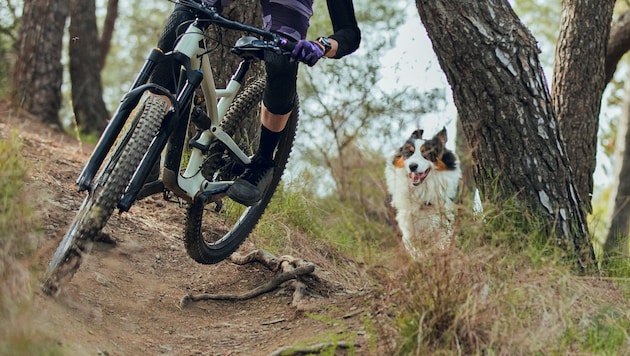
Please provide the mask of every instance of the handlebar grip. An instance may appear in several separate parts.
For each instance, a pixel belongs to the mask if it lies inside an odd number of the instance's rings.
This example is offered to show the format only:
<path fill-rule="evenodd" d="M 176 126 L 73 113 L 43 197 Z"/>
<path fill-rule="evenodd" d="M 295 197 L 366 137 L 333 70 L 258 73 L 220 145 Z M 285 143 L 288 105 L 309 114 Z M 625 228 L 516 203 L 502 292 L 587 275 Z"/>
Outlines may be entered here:
<path fill-rule="evenodd" d="M 279 37 L 279 47 L 287 54 L 292 52 L 295 47 L 297 43 L 298 42 L 291 39 L 288 39 L 284 37 Z"/>

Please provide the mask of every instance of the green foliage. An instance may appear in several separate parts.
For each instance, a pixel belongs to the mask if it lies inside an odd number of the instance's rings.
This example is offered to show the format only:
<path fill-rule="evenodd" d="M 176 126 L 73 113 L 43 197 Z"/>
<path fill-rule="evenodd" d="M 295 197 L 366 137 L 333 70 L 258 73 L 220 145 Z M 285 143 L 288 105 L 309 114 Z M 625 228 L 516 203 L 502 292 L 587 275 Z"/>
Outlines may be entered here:
<path fill-rule="evenodd" d="M 342 327 L 343 323 L 341 320 L 326 315 L 315 313 L 307 313 L 307 316 L 312 319 L 322 322 L 326 327 L 327 331 L 321 334 L 314 336 L 313 340 L 330 343 L 332 345 L 329 350 L 325 350 L 320 354 L 325 355 L 335 355 L 336 344 L 343 342 L 349 346 L 348 351 L 349 354 L 354 354 L 356 351 L 354 345 L 355 340 L 358 336 L 356 331 L 348 330 Z"/>
<path fill-rule="evenodd" d="M 15 59 L 15 51 L 17 39 L 17 34 L 20 17 L 21 15 L 22 1 L 18 0 L 2 0 L 2 4 L 0 7 L 0 97 L 3 97 L 8 92 L 11 73 Z"/>
<path fill-rule="evenodd" d="M 257 237 L 257 244 L 275 252 L 284 252 L 293 245 L 292 236 L 296 233 L 307 237 L 315 249 L 332 259 L 342 258 L 350 255 L 354 258 L 361 259 L 368 258 L 378 251 L 384 236 L 392 236 L 392 230 L 381 222 L 366 218 L 364 211 L 355 209 L 352 205 L 333 197 L 320 197 L 312 190 L 314 177 L 309 177 L 308 173 L 304 173 L 290 184 L 279 187 L 254 233 Z"/>
<path fill-rule="evenodd" d="M 604 261 L 603 266 L 601 266 L 602 272 L 606 277 L 614 278 L 618 278 L 624 280 L 630 280 L 630 258 L 622 252 L 620 252 L 616 254 L 609 254 Z"/>
<path fill-rule="evenodd" d="M 15 256 L 28 254 L 31 250 L 34 244 L 27 234 L 32 228 L 33 219 L 32 216 L 32 209 L 25 203 L 24 188 L 27 167 L 19 153 L 20 146 L 19 139 L 15 133 L 11 138 L 4 140 L 0 140 L 0 196 L 2 199 L 0 202 L 0 248 L 5 254 Z"/>
<path fill-rule="evenodd" d="M 4 340 L 0 335 L 0 354 L 5 355 L 35 355 L 58 356 L 66 355 L 54 340 L 45 339 L 40 336 L 31 334 L 27 332 L 21 335 L 14 335 L 8 340 Z"/>
<path fill-rule="evenodd" d="M 562 345 L 568 348 L 578 344 L 580 349 L 589 354 L 608 355 L 612 355 L 626 353 L 621 351 L 627 348 L 626 344 L 629 336 L 628 332 L 630 324 L 627 318 L 619 310 L 613 309 L 608 306 L 604 306 L 599 310 L 590 318 L 581 321 L 581 325 L 571 325 L 564 333 L 560 341 Z"/>

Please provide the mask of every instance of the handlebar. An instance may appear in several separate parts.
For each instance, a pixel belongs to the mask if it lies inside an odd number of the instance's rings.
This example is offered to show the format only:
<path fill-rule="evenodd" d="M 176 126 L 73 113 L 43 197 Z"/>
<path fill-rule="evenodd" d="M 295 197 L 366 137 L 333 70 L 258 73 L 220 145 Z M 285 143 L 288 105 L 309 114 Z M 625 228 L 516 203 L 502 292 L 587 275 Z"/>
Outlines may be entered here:
<path fill-rule="evenodd" d="M 279 34 L 264 30 L 258 27 L 225 18 L 218 12 L 216 8 L 204 5 L 205 4 L 192 0 L 173 0 L 177 3 L 195 10 L 199 19 L 211 23 L 216 24 L 221 27 L 234 30 L 243 31 L 255 34 L 270 42 L 268 49 L 279 49 L 283 51 L 291 51 L 295 45 L 295 41 L 279 35 Z"/>

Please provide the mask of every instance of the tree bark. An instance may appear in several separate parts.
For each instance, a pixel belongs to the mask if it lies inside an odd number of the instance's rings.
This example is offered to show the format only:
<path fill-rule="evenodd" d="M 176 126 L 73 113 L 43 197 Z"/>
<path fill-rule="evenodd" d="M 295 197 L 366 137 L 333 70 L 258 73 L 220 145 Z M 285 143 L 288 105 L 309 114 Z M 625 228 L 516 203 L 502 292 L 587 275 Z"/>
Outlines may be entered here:
<path fill-rule="evenodd" d="M 546 219 L 545 232 L 568 252 L 576 257 L 579 267 L 584 271 L 592 272 L 596 265 L 585 216 L 574 185 L 568 159 L 558 127 L 543 71 L 538 58 L 539 49 L 531 33 L 521 22 L 505 0 L 416 0 L 418 10 L 452 90 L 466 139 L 471 150 L 474 178 L 484 197 L 497 196 L 501 202 L 515 196 L 531 214 L 542 214 Z"/>
<path fill-rule="evenodd" d="M 608 41 L 606 58 L 605 61 L 605 80 L 607 84 L 612 79 L 617 67 L 618 63 L 626 52 L 630 49 L 630 11 L 626 11 L 612 24 Z"/>
<path fill-rule="evenodd" d="M 630 133 L 628 130 L 628 121 L 630 118 L 630 80 L 626 80 L 624 98 L 622 105 L 622 112 L 617 129 L 617 137 L 615 151 L 613 158 L 613 162 L 618 162 L 615 166 L 615 181 L 613 184 L 609 201 L 610 209 L 611 221 L 604 246 L 604 258 L 618 254 L 622 254 L 628 257 L 628 248 L 627 237 L 630 227 L 628 219 L 630 215 L 630 184 L 623 178 L 630 176 L 630 150 L 627 149 L 630 142 Z"/>
<path fill-rule="evenodd" d="M 214 70 L 214 79 L 218 87 L 224 87 L 234 73 L 241 59 L 230 52 L 231 46 L 235 44 L 238 39 L 247 34 L 237 31 L 219 28 L 217 36 L 225 46 L 219 46 L 214 50 L 210 56 L 210 62 Z M 262 27 L 262 18 L 259 0 L 242 0 L 236 2 L 229 7 L 223 10 L 222 15 L 230 19 Z M 249 127 L 239 127 L 240 132 L 235 135 L 236 142 L 255 142 L 253 147 L 257 147 L 259 139 L 258 134 L 260 126 L 260 110 L 255 110 L 251 113 L 252 119 L 244 121 L 253 124 Z M 255 78 L 265 73 L 263 62 L 252 63 L 249 73 L 249 78 Z M 255 152 L 248 152 L 249 155 Z"/>
<path fill-rule="evenodd" d="M 597 136 L 602 93 L 607 83 L 605 79 L 605 59 L 613 7 L 616 0 L 564 0 L 560 32 L 556 47 L 554 73 L 551 96 L 562 136 L 567 144 L 566 149 L 574 175 L 576 188 L 587 213 L 592 212 L 591 203 L 593 188 L 593 175 L 596 164 Z"/>
<path fill-rule="evenodd" d="M 25 0 L 17 47 L 18 54 L 13 73 L 13 86 L 12 99 L 15 104 L 48 123 L 61 128 L 59 113 L 62 98 L 61 89 L 63 74 L 63 67 L 61 61 L 61 52 L 65 23 L 68 13 L 68 9 L 65 0 L 53 0 L 47 1 Z"/>
<path fill-rule="evenodd" d="M 103 92 L 100 69 L 99 41 L 95 10 L 95 0 L 70 0 L 70 7 L 71 18 L 70 27 L 70 41 L 69 45 L 70 61 L 70 75 L 72 87 L 72 105 L 76 121 L 81 132 L 88 134 L 100 134 L 105 127 L 109 116 L 103 98 Z"/>
<path fill-rule="evenodd" d="M 466 192 L 474 192 L 476 188 L 473 177 L 472 162 L 471 154 L 465 138 L 463 134 L 463 130 L 461 120 L 458 118 L 456 123 L 457 127 L 457 133 L 455 141 L 456 146 L 456 151 L 460 162 L 460 166 L 462 173 L 462 186 L 465 188 Z"/>
<path fill-rule="evenodd" d="M 616 145 L 613 162 L 615 162 L 615 178 L 611 190 L 609 202 L 609 208 L 611 219 L 609 228 L 604 246 L 604 259 L 615 254 L 622 254 L 628 257 L 628 241 L 627 237 L 630 233 L 630 181 L 624 178 L 630 174 L 630 151 L 626 148 L 630 147 L 630 135 L 628 131 L 628 120 L 630 120 L 630 81 L 626 80 L 625 93 L 622 110 L 622 114 L 619 120 Z M 606 59 L 606 71 L 605 76 L 607 84 L 613 78 L 618 63 L 622 57 L 630 48 L 630 11 L 627 11 L 612 24 Z"/>
<path fill-rule="evenodd" d="M 107 12 L 100 41 L 99 40 L 100 46 L 99 66 L 102 70 L 105 67 L 106 59 L 110 49 L 111 45 L 111 41 L 113 36 L 115 24 L 118 16 L 118 0 L 108 0 L 107 7 Z"/>

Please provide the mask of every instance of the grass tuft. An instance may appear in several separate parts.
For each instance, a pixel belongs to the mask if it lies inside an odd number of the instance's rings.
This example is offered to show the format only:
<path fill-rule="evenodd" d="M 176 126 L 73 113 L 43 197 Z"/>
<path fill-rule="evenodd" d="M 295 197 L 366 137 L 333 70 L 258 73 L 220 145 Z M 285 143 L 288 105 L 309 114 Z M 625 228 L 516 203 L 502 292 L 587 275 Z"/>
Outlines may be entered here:
<path fill-rule="evenodd" d="M 56 355 L 61 354 L 54 342 L 41 335 L 29 321 L 28 315 L 31 311 L 32 297 L 32 278 L 25 263 L 36 247 L 37 241 L 35 215 L 25 191 L 28 167 L 20 155 L 21 144 L 17 133 L 8 138 L 0 141 L 0 217 L 0 355 L 32 355 L 37 354 Z"/>

